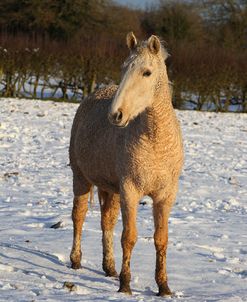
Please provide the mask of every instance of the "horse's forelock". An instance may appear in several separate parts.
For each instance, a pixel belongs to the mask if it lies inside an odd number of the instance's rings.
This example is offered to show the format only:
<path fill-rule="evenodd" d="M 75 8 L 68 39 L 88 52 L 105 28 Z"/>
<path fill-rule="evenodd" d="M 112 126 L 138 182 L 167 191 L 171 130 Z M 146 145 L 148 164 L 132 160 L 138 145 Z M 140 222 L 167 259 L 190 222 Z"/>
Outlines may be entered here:
<path fill-rule="evenodd" d="M 125 61 L 122 66 L 122 69 L 126 69 L 132 62 L 148 48 L 148 42 L 147 40 L 145 41 L 138 42 L 136 49 L 133 51 L 131 53 L 127 59 Z M 160 39 L 159 38 L 161 45 L 161 50 L 160 48 L 161 55 L 164 61 L 168 58 L 169 55 L 164 45 L 165 43 L 166 42 Z"/>

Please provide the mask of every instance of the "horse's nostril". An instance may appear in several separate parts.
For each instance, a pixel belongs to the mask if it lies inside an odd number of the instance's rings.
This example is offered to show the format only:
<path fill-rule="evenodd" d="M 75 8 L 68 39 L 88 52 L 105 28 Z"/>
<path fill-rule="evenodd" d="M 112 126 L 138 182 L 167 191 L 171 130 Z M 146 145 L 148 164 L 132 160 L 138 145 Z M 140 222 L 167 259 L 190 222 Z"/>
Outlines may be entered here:
<path fill-rule="evenodd" d="M 118 122 L 120 122 L 121 121 L 123 116 L 122 111 L 119 110 L 117 113 L 116 120 Z"/>
<path fill-rule="evenodd" d="M 115 122 L 117 123 L 121 122 L 123 115 L 121 110 L 119 110 L 115 113 L 114 113 L 112 117 Z"/>

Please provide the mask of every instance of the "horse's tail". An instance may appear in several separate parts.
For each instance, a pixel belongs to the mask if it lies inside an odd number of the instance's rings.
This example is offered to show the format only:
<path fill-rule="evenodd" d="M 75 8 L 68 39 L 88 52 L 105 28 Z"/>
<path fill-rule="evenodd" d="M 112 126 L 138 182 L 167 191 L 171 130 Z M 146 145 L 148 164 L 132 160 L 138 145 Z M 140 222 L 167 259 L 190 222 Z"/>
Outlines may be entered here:
<path fill-rule="evenodd" d="M 91 186 L 89 194 L 89 197 L 90 207 L 92 207 L 94 203 L 94 186 Z"/>

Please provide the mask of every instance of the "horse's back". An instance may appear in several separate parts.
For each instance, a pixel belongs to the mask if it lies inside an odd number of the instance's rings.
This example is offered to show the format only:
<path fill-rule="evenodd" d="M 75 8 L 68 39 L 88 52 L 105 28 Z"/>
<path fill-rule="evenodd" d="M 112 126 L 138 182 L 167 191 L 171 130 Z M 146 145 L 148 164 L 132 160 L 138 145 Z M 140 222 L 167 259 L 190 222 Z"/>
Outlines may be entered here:
<path fill-rule="evenodd" d="M 106 110 L 108 110 L 108 108 L 114 96 L 118 86 L 116 85 L 112 85 L 104 88 L 99 89 L 94 93 L 83 99 L 80 105 L 77 110 L 76 114 L 74 118 L 71 134 L 74 135 L 78 130 L 80 123 L 85 123 L 89 118 L 93 118 L 92 122 L 96 122 L 101 120 L 102 119 L 104 120 L 106 116 Z M 101 112 L 99 115 L 99 111 Z"/>
<path fill-rule="evenodd" d="M 74 118 L 71 132 L 71 136 L 70 147 L 73 147 L 75 137 L 79 134 L 77 133 L 84 134 L 80 132 L 82 132 L 87 129 L 89 130 L 93 127 L 100 126 L 100 124 L 109 124 L 107 117 L 107 113 L 109 106 L 111 103 L 114 95 L 117 89 L 117 85 L 112 85 L 98 90 L 94 93 L 89 95 L 87 98 L 83 99 L 79 107 L 78 108 Z"/>

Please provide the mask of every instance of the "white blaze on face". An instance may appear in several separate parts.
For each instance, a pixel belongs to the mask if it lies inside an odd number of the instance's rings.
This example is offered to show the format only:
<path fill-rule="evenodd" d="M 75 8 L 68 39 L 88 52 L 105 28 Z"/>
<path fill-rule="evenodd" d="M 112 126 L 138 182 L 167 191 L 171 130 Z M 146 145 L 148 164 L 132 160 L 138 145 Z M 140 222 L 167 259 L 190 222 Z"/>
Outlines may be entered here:
<path fill-rule="evenodd" d="M 133 119 L 146 108 L 151 105 L 151 103 L 153 96 L 154 78 L 155 76 L 151 62 L 145 62 L 141 60 L 136 59 L 127 69 L 123 77 L 113 102 L 111 110 L 113 113 L 118 111 L 122 112 L 124 121 Z"/>

